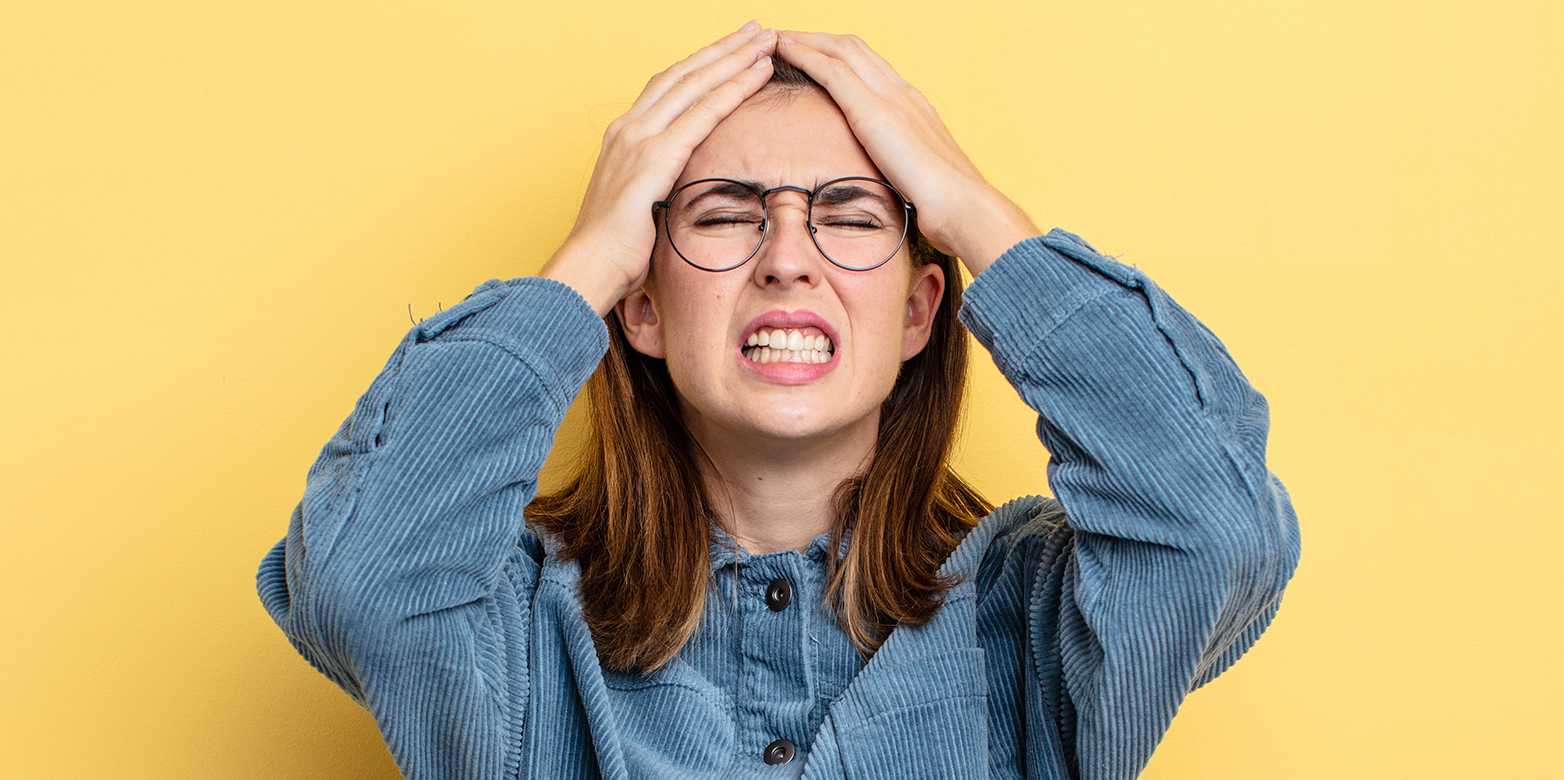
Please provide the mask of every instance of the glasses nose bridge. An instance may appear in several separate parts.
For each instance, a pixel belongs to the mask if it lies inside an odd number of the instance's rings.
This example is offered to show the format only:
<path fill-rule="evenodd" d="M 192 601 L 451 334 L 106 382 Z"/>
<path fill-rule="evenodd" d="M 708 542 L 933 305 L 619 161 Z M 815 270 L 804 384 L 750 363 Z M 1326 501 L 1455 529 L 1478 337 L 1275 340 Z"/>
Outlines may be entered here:
<path fill-rule="evenodd" d="M 775 193 L 786 191 L 791 191 L 800 193 L 804 196 L 806 212 L 813 197 L 814 191 L 795 185 L 788 185 L 784 184 L 779 186 L 767 189 L 759 192 L 763 208 L 769 218 L 771 203 L 770 196 Z"/>
<path fill-rule="evenodd" d="M 814 191 L 800 186 L 785 184 L 763 190 L 757 190 L 762 203 L 763 221 L 762 234 L 771 234 L 777 230 L 772 217 L 772 208 L 770 196 L 775 193 L 787 191 L 797 192 L 804 196 L 805 220 L 804 227 L 817 251 L 823 252 L 813 240 L 816 229 L 808 220 L 812 206 Z M 769 240 L 763 235 L 762 243 L 775 243 Z M 761 250 L 758 246 L 757 253 Z M 770 236 L 771 240 L 776 237 Z"/>

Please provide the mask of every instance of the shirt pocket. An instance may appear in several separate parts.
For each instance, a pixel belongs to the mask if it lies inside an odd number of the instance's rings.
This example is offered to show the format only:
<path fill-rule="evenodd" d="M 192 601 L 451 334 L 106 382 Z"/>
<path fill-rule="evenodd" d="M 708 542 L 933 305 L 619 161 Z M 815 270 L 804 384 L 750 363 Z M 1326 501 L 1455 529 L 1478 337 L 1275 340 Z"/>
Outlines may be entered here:
<path fill-rule="evenodd" d="M 676 657 L 663 667 L 645 676 L 603 668 L 604 684 L 621 733 L 627 768 L 632 776 L 651 776 L 675 771 L 679 777 L 719 777 L 736 750 L 736 735 L 730 699 L 682 658 Z"/>
<path fill-rule="evenodd" d="M 985 649 L 966 646 L 879 671 L 882 688 L 850 692 L 833 710 L 845 776 L 851 780 L 892 777 L 901 780 L 987 778 L 989 770 L 989 730 L 987 706 Z"/>

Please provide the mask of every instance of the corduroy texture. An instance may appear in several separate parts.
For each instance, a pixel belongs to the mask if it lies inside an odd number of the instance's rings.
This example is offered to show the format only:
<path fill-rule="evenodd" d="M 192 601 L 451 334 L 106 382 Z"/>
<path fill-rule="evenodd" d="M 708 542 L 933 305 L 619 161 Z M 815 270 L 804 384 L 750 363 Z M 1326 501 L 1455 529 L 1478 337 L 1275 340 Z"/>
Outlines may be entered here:
<path fill-rule="evenodd" d="M 969 533 L 940 569 L 963 576 L 928 625 L 898 628 L 865 664 L 821 604 L 827 533 L 800 550 L 751 555 L 714 530 L 711 594 L 699 631 L 671 664 L 645 677 L 602 669 L 580 610 L 578 568 L 520 522 L 560 421 L 607 349 L 607 326 L 571 287 L 539 277 L 486 281 L 463 301 L 411 329 L 312 466 L 287 532 L 260 562 L 257 587 L 266 610 L 305 659 L 372 713 L 399 768 L 410 778 L 564 778 L 571 777 L 1130 778 L 1142 769 L 1186 695 L 1230 667 L 1270 624 L 1300 557 L 1299 526 L 1288 492 L 1265 463 L 1269 409 L 1214 335 L 1136 268 L 1101 255 L 1074 233 L 1056 228 L 1013 245 L 968 286 L 959 316 L 1037 417 L 1036 432 L 1051 455 L 1045 475 L 1056 498 L 1028 494 L 1002 505 Z M 795 743 L 792 761 L 768 766 L 762 750 L 778 737 Z M 766 605 L 767 586 L 786 578 L 792 603 L 778 612 Z"/>

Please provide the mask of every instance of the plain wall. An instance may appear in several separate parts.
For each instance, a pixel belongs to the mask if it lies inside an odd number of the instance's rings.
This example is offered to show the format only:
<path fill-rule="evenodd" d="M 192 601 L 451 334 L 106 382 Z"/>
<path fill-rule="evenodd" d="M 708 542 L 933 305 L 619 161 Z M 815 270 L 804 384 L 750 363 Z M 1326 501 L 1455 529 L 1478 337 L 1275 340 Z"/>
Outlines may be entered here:
<path fill-rule="evenodd" d="M 1303 560 L 1275 623 L 1235 668 L 1188 699 L 1146 772 L 1148 778 L 1534 777 L 1557 772 L 1550 743 L 1562 729 L 1561 638 L 1560 372 L 1564 244 L 1559 237 L 1564 9 L 1554 0 L 1471 3 L 1358 2 L 984 3 L 463 3 L 36 3 L 9 9 L 0 28 L 0 313 L 1 520 L 5 532 L 0 773 L 12 777 L 396 777 L 372 718 L 299 657 L 263 611 L 253 581 L 261 554 L 284 533 L 310 463 L 412 322 L 458 301 L 484 279 L 535 273 L 569 231 L 607 123 L 628 107 L 651 75 L 753 16 L 772 27 L 858 33 L 929 97 L 978 167 L 1045 230 L 1060 225 L 1146 272 L 1216 332 L 1272 406 L 1270 465 L 1288 486 L 1303 524 Z M 970 414 L 957 464 L 992 500 L 1049 491 L 1031 414 L 977 346 Z"/>

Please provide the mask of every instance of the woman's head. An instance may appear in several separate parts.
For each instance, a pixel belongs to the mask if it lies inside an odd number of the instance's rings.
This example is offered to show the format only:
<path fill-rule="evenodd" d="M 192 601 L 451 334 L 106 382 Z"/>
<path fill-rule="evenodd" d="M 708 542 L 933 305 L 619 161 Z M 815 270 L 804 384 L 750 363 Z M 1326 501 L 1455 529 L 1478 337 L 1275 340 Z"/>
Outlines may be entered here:
<path fill-rule="evenodd" d="M 607 318 L 611 347 L 587 388 L 593 430 L 573 481 L 557 494 L 537 497 L 526 510 L 531 524 L 561 537 L 563 555 L 581 561 L 583 601 L 604 664 L 621 669 L 653 669 L 672 657 L 698 624 L 707 582 L 708 525 L 716 515 L 701 474 L 711 465 L 701 451 L 699 431 L 714 430 L 780 452 L 790 444 L 855 434 L 875 444 L 860 474 L 831 487 L 836 538 L 853 523 L 853 544 L 840 569 L 830 560 L 829 594 L 848 635 L 868 654 L 895 623 L 926 621 L 948 583 L 936 579 L 935 570 L 964 532 L 992 507 L 947 467 L 965 387 L 968 339 L 954 317 L 960 303 L 960 278 L 954 258 L 935 251 L 912 224 L 897 254 L 871 271 L 850 271 L 827 260 L 805 231 L 806 195 L 782 190 L 767 197 L 771 220 L 763 246 L 744 265 L 717 273 L 692 266 L 673 250 L 661 230 L 644 288 L 626 297 Z M 882 177 L 825 89 L 779 57 L 770 83 L 724 119 L 692 154 L 678 184 L 710 176 L 807 187 L 842 176 Z M 809 382 L 778 383 L 745 366 L 740 340 L 758 315 L 775 310 L 815 312 L 834 330 L 834 368 Z"/>
<path fill-rule="evenodd" d="M 683 216 L 665 216 L 644 288 L 621 300 L 616 312 L 632 349 L 665 363 L 688 423 L 700 429 L 719 428 L 756 446 L 781 447 L 793 440 L 840 435 L 845 427 L 876 425 L 879 405 L 890 395 L 903 362 L 926 348 L 945 285 L 945 268 L 926 253 L 915 253 L 916 242 L 904 242 L 889 261 L 869 271 L 848 270 L 830 262 L 812 240 L 805 223 L 809 197 L 797 191 L 779 191 L 767 196 L 771 224 L 761 248 L 743 266 L 716 272 L 695 267 L 674 250 L 665 227 L 677 227 Z M 697 180 L 716 177 L 759 182 L 767 188 L 789 183 L 813 190 L 818 183 L 845 176 L 883 178 L 829 95 L 788 64 L 779 61 L 772 82 L 726 117 L 694 152 L 675 187 Z M 777 311 L 813 313 L 825 321 L 835 358 L 824 375 L 801 382 L 780 382 L 753 368 L 740 349 L 757 317 Z M 759 235 L 743 223 L 703 229 L 709 233 Z M 732 208 L 708 198 L 702 207 L 723 218 Z M 883 224 L 881 233 L 900 235 Z"/>

